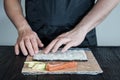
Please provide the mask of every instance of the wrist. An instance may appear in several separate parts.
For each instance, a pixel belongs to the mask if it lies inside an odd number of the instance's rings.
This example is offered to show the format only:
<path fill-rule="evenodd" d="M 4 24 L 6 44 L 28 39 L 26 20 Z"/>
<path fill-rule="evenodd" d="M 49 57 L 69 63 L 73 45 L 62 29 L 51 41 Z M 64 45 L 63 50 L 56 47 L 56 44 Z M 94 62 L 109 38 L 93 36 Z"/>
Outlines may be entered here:
<path fill-rule="evenodd" d="M 28 26 L 21 26 L 21 27 L 17 29 L 18 33 L 23 31 L 27 31 L 31 30 L 32 32 L 32 29 Z"/>
<path fill-rule="evenodd" d="M 18 34 L 19 33 L 25 31 L 32 31 L 32 30 L 28 23 L 26 22 L 22 22 L 19 26 L 20 27 L 17 27 Z"/>
<path fill-rule="evenodd" d="M 77 31 L 79 35 L 80 33 L 81 35 L 81 33 L 85 35 L 89 32 L 87 26 L 83 26 L 77 25 L 73 30 L 73 31 Z"/>
<path fill-rule="evenodd" d="M 22 27 L 18 29 L 18 35 L 25 34 L 23 33 L 28 33 L 32 31 L 32 29 L 28 27 Z"/>

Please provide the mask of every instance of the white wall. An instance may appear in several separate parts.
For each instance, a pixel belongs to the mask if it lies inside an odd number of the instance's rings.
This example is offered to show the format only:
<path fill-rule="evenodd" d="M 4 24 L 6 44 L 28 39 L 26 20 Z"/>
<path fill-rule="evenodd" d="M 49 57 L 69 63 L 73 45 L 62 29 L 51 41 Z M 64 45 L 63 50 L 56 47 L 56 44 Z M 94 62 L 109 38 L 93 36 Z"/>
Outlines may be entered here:
<path fill-rule="evenodd" d="M 120 46 L 120 3 L 113 11 L 97 28 L 97 35 L 98 45 L 103 46 Z M 0 0 L 0 45 L 14 45 L 17 37 L 17 32 L 15 28 L 11 22 L 10 22 L 5 13 L 3 7 L 3 0 Z M 24 6 L 24 2 L 22 2 L 23 4 Z M 21 0 L 23 1 L 25 0 Z"/>
<path fill-rule="evenodd" d="M 120 46 L 120 3 L 110 14 L 98 27 L 97 25 L 97 35 L 98 45 L 106 45 L 111 46 L 112 45 L 116 46 Z"/>

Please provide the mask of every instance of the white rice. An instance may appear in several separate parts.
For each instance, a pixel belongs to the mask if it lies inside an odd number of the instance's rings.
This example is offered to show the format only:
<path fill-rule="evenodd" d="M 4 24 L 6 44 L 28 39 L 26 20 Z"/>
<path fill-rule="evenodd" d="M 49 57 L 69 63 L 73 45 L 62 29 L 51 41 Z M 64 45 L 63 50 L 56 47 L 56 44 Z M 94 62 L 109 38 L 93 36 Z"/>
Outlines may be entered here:
<path fill-rule="evenodd" d="M 78 49 L 76 50 L 69 50 L 63 53 L 59 50 L 55 53 L 50 52 L 50 53 L 46 54 L 45 55 L 41 49 L 39 52 L 39 53 L 34 55 L 33 59 L 36 60 L 87 60 L 87 57 L 85 51 L 81 49 L 80 50 Z"/>

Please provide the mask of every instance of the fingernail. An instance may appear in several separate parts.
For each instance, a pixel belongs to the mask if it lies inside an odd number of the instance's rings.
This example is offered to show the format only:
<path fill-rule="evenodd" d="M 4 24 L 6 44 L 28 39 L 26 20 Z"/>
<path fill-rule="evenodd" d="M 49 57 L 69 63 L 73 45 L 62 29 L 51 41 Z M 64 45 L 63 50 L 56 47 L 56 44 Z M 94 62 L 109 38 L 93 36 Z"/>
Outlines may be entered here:
<path fill-rule="evenodd" d="M 27 56 L 29 54 L 26 53 L 23 55 Z"/>
<path fill-rule="evenodd" d="M 41 48 L 42 47 L 45 45 L 41 44 Z"/>
<path fill-rule="evenodd" d="M 16 54 L 17 55 L 19 55 L 18 51 Z"/>
<path fill-rule="evenodd" d="M 35 54 L 39 53 L 37 52 L 39 51 L 35 51 Z"/>
<path fill-rule="evenodd" d="M 17 52 L 16 55 L 19 55 Z"/>

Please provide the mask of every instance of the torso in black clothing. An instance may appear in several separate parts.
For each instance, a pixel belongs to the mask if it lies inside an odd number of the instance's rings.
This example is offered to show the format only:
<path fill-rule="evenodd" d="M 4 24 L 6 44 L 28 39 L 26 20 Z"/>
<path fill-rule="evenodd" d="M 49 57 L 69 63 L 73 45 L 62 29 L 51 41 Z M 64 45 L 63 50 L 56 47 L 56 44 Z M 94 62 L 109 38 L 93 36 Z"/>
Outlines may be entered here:
<path fill-rule="evenodd" d="M 42 41 L 48 44 L 51 40 L 52 40 L 59 35 L 72 29 L 77 25 L 84 16 L 91 10 L 94 5 L 94 1 L 96 0 L 26 0 L 26 18 L 32 29 L 36 32 L 37 32 L 38 35 Z M 93 30 L 91 34 L 94 32 Z M 47 42 L 48 40 L 48 43 Z"/>

